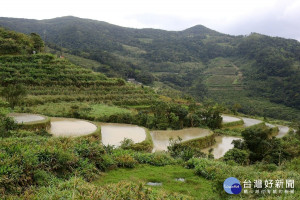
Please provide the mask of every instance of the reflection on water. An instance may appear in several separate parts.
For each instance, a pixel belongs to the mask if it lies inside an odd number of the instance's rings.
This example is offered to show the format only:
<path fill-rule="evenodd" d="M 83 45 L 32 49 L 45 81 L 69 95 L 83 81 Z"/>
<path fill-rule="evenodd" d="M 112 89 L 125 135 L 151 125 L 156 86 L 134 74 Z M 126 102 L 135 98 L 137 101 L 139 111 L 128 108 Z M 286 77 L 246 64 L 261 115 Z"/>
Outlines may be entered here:
<path fill-rule="evenodd" d="M 280 138 L 281 138 L 285 136 L 289 131 L 289 127 L 280 125 L 275 125 L 267 123 L 265 123 L 267 127 L 268 126 L 270 128 L 278 127 L 278 131 L 279 129 L 277 136 L 275 137 Z"/>
<path fill-rule="evenodd" d="M 19 113 L 12 113 L 7 116 L 14 118 L 13 119 L 17 122 L 15 123 L 25 123 L 38 121 L 45 120 L 45 117 L 35 114 Z"/>
<path fill-rule="evenodd" d="M 289 131 L 289 127 L 278 125 L 279 131 L 277 136 L 275 137 L 280 138 L 281 138 L 286 135 Z"/>
<path fill-rule="evenodd" d="M 145 129 L 134 125 L 118 124 L 106 124 L 102 123 L 101 126 L 102 143 L 105 145 L 111 145 L 120 146 L 121 141 L 123 141 L 125 137 L 126 138 L 133 140 L 134 143 L 138 143 L 144 141 L 146 138 L 146 134 Z"/>
<path fill-rule="evenodd" d="M 202 150 L 203 152 L 208 154 L 209 150 L 209 149 L 213 148 L 213 150 L 212 154 L 213 154 L 215 159 L 217 159 L 223 157 L 227 151 L 233 148 L 235 146 L 232 143 L 233 140 L 236 140 L 241 139 L 241 138 L 229 136 L 216 136 L 215 138 L 216 142 L 213 146 L 206 148 Z"/>
<path fill-rule="evenodd" d="M 222 123 L 226 123 L 239 121 L 242 119 L 235 117 L 225 115 L 221 115 L 222 119 Z"/>
<path fill-rule="evenodd" d="M 244 122 L 244 127 L 247 127 L 255 125 L 260 123 L 263 121 L 260 120 L 249 118 L 242 117 L 242 118 Z"/>
<path fill-rule="evenodd" d="M 97 128 L 95 125 L 89 122 L 81 120 L 68 118 L 51 118 L 51 127 L 49 131 L 49 132 L 55 136 L 76 136 L 87 135 L 93 133 Z"/>
<path fill-rule="evenodd" d="M 206 129 L 198 128 L 186 128 L 188 129 L 176 130 L 156 131 L 152 131 L 151 134 L 154 145 L 153 152 L 156 151 L 160 151 L 167 150 L 167 146 L 169 146 L 169 138 L 174 138 L 175 140 L 178 136 L 182 138 L 184 142 L 185 141 L 190 140 L 196 138 L 204 137 L 210 134 L 210 130 Z"/>

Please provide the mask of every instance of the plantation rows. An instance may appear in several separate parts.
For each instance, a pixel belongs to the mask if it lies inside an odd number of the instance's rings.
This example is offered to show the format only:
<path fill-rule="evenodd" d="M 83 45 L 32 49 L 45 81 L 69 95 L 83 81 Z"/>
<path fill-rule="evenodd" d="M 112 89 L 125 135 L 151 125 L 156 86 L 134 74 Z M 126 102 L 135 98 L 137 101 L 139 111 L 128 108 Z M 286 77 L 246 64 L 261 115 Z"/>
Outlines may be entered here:
<path fill-rule="evenodd" d="M 153 91 L 147 88 L 144 88 L 143 90 L 139 87 L 133 85 L 115 86 L 104 86 L 102 85 L 98 86 L 82 87 L 70 86 L 66 87 L 58 85 L 54 85 L 56 86 L 47 87 L 41 86 L 27 86 L 28 91 L 30 91 L 30 94 L 35 95 L 72 95 L 76 94 L 93 95 L 107 95 L 120 94 L 118 95 L 132 94 L 136 95 L 141 94 L 149 94 L 153 95 Z"/>
<path fill-rule="evenodd" d="M 0 56 L 0 84 L 3 86 L 19 84 L 25 85 L 28 95 L 24 102 L 24 106 L 30 106 L 52 102 L 56 103 L 59 102 L 84 101 L 102 103 L 112 103 L 118 105 L 149 105 L 156 102 L 157 97 L 151 89 L 133 85 L 131 84 L 126 84 L 124 80 L 108 78 L 104 75 L 100 73 L 96 73 L 92 71 L 72 64 L 68 61 L 64 59 L 59 59 L 50 54 L 38 54 L 36 55 Z"/>
<path fill-rule="evenodd" d="M 42 104 L 50 102 L 56 103 L 61 102 L 70 102 L 77 101 L 82 102 L 84 101 L 102 103 L 112 103 L 116 105 L 150 105 L 157 101 L 157 100 L 156 96 L 149 95 L 143 94 L 138 94 L 134 95 L 130 94 L 126 95 L 119 94 L 113 95 L 100 95 L 88 96 L 80 94 L 80 95 L 73 96 L 67 95 L 59 95 L 55 96 L 49 95 L 33 96 L 29 96 L 24 100 L 24 104 L 27 106 Z"/>
<path fill-rule="evenodd" d="M 58 59 L 54 57 L 56 56 L 45 54 L 40 55 L 24 56 L 0 56 L 0 70 L 1 84 L 4 85 L 18 83 L 22 83 L 28 85 L 40 85 L 45 86 L 58 85 L 67 86 L 74 85 L 79 87 L 80 86 L 102 85 L 106 86 L 113 85 L 119 85 L 117 86 L 125 85 L 124 81 L 120 79 L 109 79 L 104 75 L 99 73 L 95 73 L 90 70 L 79 67 L 72 64 L 64 59 Z"/>

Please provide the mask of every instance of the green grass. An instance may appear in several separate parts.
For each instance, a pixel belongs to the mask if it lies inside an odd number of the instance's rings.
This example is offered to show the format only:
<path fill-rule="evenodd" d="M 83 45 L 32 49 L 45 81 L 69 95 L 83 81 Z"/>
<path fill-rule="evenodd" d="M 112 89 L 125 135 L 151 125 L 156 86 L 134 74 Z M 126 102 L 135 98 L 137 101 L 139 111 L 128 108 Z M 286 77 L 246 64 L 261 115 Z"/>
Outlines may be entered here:
<path fill-rule="evenodd" d="M 111 106 L 103 104 L 96 104 L 91 106 L 92 110 L 91 109 L 90 115 L 94 117 L 101 117 L 113 115 L 122 114 L 130 114 L 134 111 L 132 111 L 128 109 L 123 108 L 115 106 Z"/>
<path fill-rule="evenodd" d="M 72 109 L 71 107 L 74 106 L 84 107 L 88 108 L 90 106 L 86 103 L 74 102 L 61 102 L 59 103 L 47 103 L 34 106 L 25 109 L 26 112 L 30 111 L 28 112 L 43 114 L 48 116 L 57 117 L 67 117 L 69 116 Z M 21 108 L 17 106 L 16 111 L 21 112 L 22 112 Z"/>
<path fill-rule="evenodd" d="M 209 68 L 214 67 L 220 67 L 229 66 L 233 66 L 233 63 L 229 60 L 231 59 L 220 57 L 216 57 L 218 58 L 211 59 L 208 64 Z"/>
<path fill-rule="evenodd" d="M 149 38 L 138 38 L 139 41 L 143 43 L 150 44 L 148 43 L 152 43 L 153 39 Z"/>
<path fill-rule="evenodd" d="M 184 167 L 176 165 L 171 166 L 157 167 L 145 165 L 140 165 L 133 169 L 119 169 L 111 171 L 107 173 L 95 182 L 96 185 L 104 185 L 112 183 L 117 183 L 123 180 L 136 182 L 140 181 L 145 182 L 161 182 L 163 186 L 149 186 L 153 189 L 162 190 L 179 193 L 186 195 L 192 196 L 196 199 L 217 199 L 218 197 L 213 193 L 212 189 L 211 182 L 201 177 L 197 177 L 193 172 L 193 170 L 185 169 Z M 177 178 L 185 178 L 185 182 L 181 182 L 174 180 Z"/>
<path fill-rule="evenodd" d="M 33 106 L 24 110 L 23 111 L 21 107 L 17 107 L 16 111 L 21 112 L 25 111 L 28 112 L 43 114 L 48 116 L 57 117 L 69 117 L 71 116 L 73 111 L 75 106 L 81 115 L 87 116 L 90 118 L 95 118 L 108 117 L 112 115 L 125 114 L 132 114 L 134 111 L 116 106 L 103 104 L 92 104 L 92 105 L 87 102 L 69 102 L 51 103 L 52 102 Z"/>
<path fill-rule="evenodd" d="M 219 86 L 217 85 L 226 86 L 232 86 L 232 85 L 236 78 L 236 76 L 228 75 L 213 75 L 209 77 L 206 81 L 207 85 L 210 86 Z"/>
<path fill-rule="evenodd" d="M 222 75 L 235 75 L 237 71 L 235 67 L 216 67 L 214 68 L 210 68 L 205 72 L 209 74 Z"/>
<path fill-rule="evenodd" d="M 123 44 L 122 46 L 123 48 L 131 53 L 138 54 L 146 54 L 147 52 L 137 47 L 126 45 Z"/>
<path fill-rule="evenodd" d="M 148 105 L 136 105 L 130 106 L 130 105 L 126 107 L 137 109 L 149 108 L 152 106 Z"/>

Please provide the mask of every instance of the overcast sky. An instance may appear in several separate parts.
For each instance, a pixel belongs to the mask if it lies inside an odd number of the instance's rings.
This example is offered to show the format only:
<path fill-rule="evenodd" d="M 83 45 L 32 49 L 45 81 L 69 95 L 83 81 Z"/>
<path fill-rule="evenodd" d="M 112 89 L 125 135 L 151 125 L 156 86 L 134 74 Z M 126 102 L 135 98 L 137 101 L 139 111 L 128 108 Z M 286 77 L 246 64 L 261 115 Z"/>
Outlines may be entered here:
<path fill-rule="evenodd" d="M 300 0 L 1 0 L 0 9 L 0 16 L 5 17 L 40 19 L 47 19 L 69 15 L 109 22 L 110 23 L 127 27 L 140 28 L 158 28 L 168 30 L 182 30 L 190 27 L 199 24 L 223 33 L 238 35 L 242 34 L 244 35 L 252 32 L 256 32 L 273 36 L 277 36 L 296 39 L 300 41 Z"/>

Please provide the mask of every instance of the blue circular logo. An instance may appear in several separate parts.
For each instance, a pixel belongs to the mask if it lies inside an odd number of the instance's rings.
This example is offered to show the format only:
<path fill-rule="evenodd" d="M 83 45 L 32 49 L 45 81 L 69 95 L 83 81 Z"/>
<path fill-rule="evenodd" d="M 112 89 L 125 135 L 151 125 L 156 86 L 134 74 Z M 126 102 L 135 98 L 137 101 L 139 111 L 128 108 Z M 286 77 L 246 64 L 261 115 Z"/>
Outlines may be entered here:
<path fill-rule="evenodd" d="M 233 177 L 229 177 L 231 178 L 228 178 L 224 181 L 223 186 L 224 190 L 229 194 L 239 194 L 242 190 L 242 188 L 240 184 L 239 180 Z"/>

